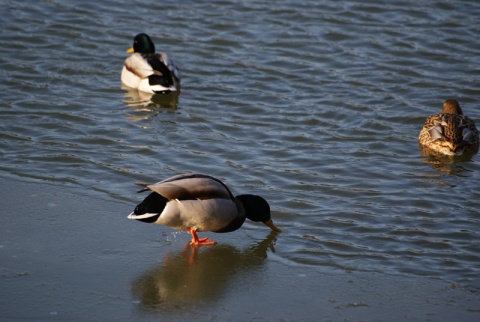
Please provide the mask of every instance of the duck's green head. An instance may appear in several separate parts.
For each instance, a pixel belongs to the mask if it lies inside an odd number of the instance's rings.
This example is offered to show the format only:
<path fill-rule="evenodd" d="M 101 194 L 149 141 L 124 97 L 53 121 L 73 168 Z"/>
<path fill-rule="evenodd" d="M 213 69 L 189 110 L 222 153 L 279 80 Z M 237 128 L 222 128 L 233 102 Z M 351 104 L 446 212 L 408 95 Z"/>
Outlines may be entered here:
<path fill-rule="evenodd" d="M 155 53 L 155 47 L 151 39 L 148 35 L 144 33 L 139 33 L 134 39 L 133 47 L 127 50 L 127 53 L 142 53 L 144 54 Z"/>
<path fill-rule="evenodd" d="M 278 232 L 282 231 L 274 225 L 271 216 L 270 211 L 270 207 L 267 201 L 263 198 L 256 195 L 246 194 L 244 195 L 240 195 L 236 197 L 243 205 L 245 210 L 245 214 L 246 218 L 256 222 L 262 222 L 273 230 Z"/>

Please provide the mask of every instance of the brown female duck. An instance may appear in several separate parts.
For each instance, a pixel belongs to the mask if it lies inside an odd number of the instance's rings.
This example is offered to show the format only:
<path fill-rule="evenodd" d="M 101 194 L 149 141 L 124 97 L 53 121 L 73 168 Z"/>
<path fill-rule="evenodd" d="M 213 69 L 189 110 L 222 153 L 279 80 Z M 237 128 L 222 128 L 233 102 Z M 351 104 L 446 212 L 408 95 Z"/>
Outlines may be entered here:
<path fill-rule="evenodd" d="M 443 107 L 440 113 L 429 116 L 426 120 L 424 125 L 419 134 L 418 141 L 421 147 L 443 155 L 454 156 L 458 156 L 467 153 L 477 153 L 479 144 L 479 134 L 472 119 L 464 115 L 459 103 L 453 99 L 449 99 L 444 102 Z"/>

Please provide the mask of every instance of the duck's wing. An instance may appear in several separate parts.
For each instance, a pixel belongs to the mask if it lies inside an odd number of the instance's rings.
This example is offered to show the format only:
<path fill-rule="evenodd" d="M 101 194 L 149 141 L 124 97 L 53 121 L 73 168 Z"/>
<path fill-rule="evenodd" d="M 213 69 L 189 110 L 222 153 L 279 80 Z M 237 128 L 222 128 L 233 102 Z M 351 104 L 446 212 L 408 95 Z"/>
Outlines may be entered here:
<path fill-rule="evenodd" d="M 162 52 L 160 53 L 155 54 L 159 61 L 165 65 L 167 67 L 175 81 L 180 81 L 180 74 L 179 70 L 173 60 L 165 53 Z"/>
<path fill-rule="evenodd" d="M 148 76 L 148 80 L 149 84 L 154 92 L 160 91 L 161 93 L 164 89 L 170 91 L 178 89 L 179 77 L 177 68 L 173 62 L 168 57 L 165 53 L 157 53 L 155 54 L 143 55 L 149 64 L 152 68 L 152 74 Z M 154 87 L 159 85 L 163 88 L 156 88 Z"/>
<path fill-rule="evenodd" d="M 474 121 L 468 117 L 462 115 L 459 121 L 459 128 L 461 129 L 462 133 L 462 139 L 469 144 L 476 146 L 478 146 L 479 142 L 479 134 L 477 129 L 476 128 Z"/>
<path fill-rule="evenodd" d="M 154 184 L 136 184 L 144 187 L 149 190 L 156 192 L 169 199 L 188 200 L 199 199 L 197 200 L 216 199 L 224 199 L 233 200 L 234 198 L 228 187 L 219 180 L 213 177 L 199 174 L 180 174 Z"/>
<path fill-rule="evenodd" d="M 441 114 L 442 116 L 442 128 L 445 139 L 453 144 L 458 147 L 462 146 L 473 145 L 478 145 L 478 132 L 473 121 L 469 117 L 462 115 Z"/>
<path fill-rule="evenodd" d="M 443 135 L 441 124 L 441 118 L 439 118 L 439 114 L 434 114 L 427 117 L 421 130 L 420 131 L 418 138 L 419 143 L 425 145 L 437 139 L 441 139 Z"/>

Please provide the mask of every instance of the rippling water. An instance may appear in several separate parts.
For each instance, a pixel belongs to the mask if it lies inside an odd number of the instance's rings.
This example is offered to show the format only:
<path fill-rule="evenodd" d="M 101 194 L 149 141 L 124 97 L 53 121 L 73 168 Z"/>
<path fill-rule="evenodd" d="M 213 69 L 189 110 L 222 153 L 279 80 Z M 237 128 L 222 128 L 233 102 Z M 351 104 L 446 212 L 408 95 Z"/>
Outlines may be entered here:
<path fill-rule="evenodd" d="M 479 29 L 480 4 L 473 1 L 306 1 L 302 2 L 218 1 L 159 2 L 147 0 L 128 3 L 113 0 L 100 2 L 71 1 L 1 2 L 2 30 L 0 131 L 1 173 L 26 180 L 53 182 L 85 188 L 85 194 L 132 202 L 132 208 L 138 200 L 132 182 L 153 182 L 184 171 L 206 173 L 223 179 L 236 193 L 249 192 L 262 195 L 271 203 L 275 222 L 286 231 L 277 237 L 276 256 L 285 262 L 350 271 L 365 271 L 433 277 L 477 291 L 480 287 L 480 245 L 478 228 L 480 220 L 480 156 L 458 162 L 422 156 L 417 145 L 417 135 L 426 117 L 441 110 L 443 100 L 457 97 L 465 113 L 480 123 L 478 104 L 480 65 Z M 135 33 L 148 32 L 159 50 L 168 52 L 180 68 L 183 77 L 181 94 L 150 97 L 120 87 L 120 70 Z"/>

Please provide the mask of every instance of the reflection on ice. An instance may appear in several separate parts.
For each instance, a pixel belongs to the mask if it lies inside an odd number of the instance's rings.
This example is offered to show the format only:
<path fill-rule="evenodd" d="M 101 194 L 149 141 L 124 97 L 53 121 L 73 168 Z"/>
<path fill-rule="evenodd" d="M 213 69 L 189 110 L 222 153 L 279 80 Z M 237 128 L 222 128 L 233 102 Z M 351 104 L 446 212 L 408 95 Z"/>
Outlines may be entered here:
<path fill-rule="evenodd" d="M 183 249 L 176 253 L 167 253 L 161 263 L 141 274 L 137 279 L 132 282 L 132 291 L 134 298 L 138 299 L 139 304 L 142 309 L 153 310 L 181 310 L 184 305 L 205 303 L 217 300 L 226 292 L 246 279 L 255 279 L 255 272 L 259 271 L 267 257 L 268 248 L 274 253 L 275 237 L 277 233 L 272 231 L 266 239 L 246 249 L 239 249 L 231 245 L 217 245 L 213 247 L 197 247 L 191 246 L 187 243 Z M 260 278 L 254 281 L 259 282 Z"/>

